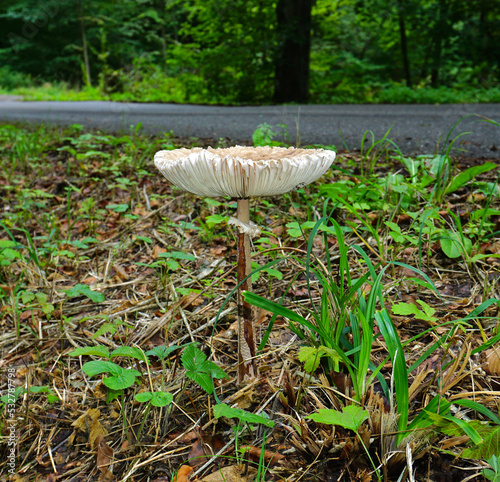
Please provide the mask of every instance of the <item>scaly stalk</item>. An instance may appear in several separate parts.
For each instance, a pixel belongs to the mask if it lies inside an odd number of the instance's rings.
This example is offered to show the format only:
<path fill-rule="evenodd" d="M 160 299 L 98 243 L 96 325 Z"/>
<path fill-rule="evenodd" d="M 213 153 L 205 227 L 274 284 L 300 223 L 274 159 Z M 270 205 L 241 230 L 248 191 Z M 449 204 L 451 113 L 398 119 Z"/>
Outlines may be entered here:
<path fill-rule="evenodd" d="M 237 281 L 239 286 L 237 295 L 238 311 L 238 383 L 256 377 L 255 346 L 255 342 L 253 316 L 253 311 L 251 305 L 243 299 L 242 291 L 251 291 L 251 277 L 242 282 L 251 273 L 250 236 L 241 229 L 238 235 L 238 258 Z M 245 225 L 249 224 L 249 199 L 238 199 L 237 204 L 237 219 Z"/>

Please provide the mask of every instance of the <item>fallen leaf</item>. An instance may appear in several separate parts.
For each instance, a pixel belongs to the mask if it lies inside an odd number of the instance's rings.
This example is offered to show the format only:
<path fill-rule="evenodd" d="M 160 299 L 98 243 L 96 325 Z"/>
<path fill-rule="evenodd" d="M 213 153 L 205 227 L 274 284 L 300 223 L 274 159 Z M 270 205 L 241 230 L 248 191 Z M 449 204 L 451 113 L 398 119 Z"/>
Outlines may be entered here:
<path fill-rule="evenodd" d="M 235 465 L 221 468 L 209 475 L 200 480 L 200 482 L 229 482 L 227 481 L 236 482 L 253 482 L 253 481 L 258 470 L 252 467 L 247 467 L 242 464 L 240 465 Z"/>
<path fill-rule="evenodd" d="M 70 425 L 84 432 L 88 432 L 90 428 L 92 421 L 98 419 L 101 413 L 99 409 L 89 409 Z"/>
<path fill-rule="evenodd" d="M 206 462 L 207 457 L 210 457 L 214 455 L 221 449 L 224 447 L 224 443 L 221 437 L 218 436 L 200 435 L 199 439 L 194 443 L 188 456 L 189 460 L 189 465 L 197 467 L 195 466 L 201 465 Z"/>
<path fill-rule="evenodd" d="M 102 434 L 98 436 L 97 443 L 97 457 L 96 461 L 98 470 L 104 473 L 108 471 L 108 467 L 111 463 L 113 455 L 113 449 L 106 443 Z"/>
<path fill-rule="evenodd" d="M 126 272 L 125 268 L 124 268 L 117 264 L 114 264 L 113 267 L 116 275 L 118 279 L 122 281 L 126 281 L 129 277 L 128 273 Z"/>
<path fill-rule="evenodd" d="M 153 254 L 155 258 L 158 258 L 160 253 L 166 253 L 167 251 L 166 249 L 159 246 L 160 245 L 155 245 L 153 249 Z"/>
<path fill-rule="evenodd" d="M 114 475 L 110 470 L 106 470 L 105 472 L 100 475 L 97 482 L 112 482 L 116 480 L 115 476 Z"/>
<path fill-rule="evenodd" d="M 184 466 L 181 466 L 172 480 L 172 482 L 188 482 L 189 480 L 188 476 L 193 470 L 193 468 L 187 465 L 182 465 Z"/>
<path fill-rule="evenodd" d="M 99 436 L 106 436 L 108 432 L 101 424 L 99 420 L 100 414 L 100 409 L 90 409 L 80 416 L 77 420 L 72 423 L 72 426 L 89 436 L 89 441 L 92 451 L 97 447 Z"/>
<path fill-rule="evenodd" d="M 267 465 L 274 465 L 285 457 L 281 454 L 277 452 L 270 450 L 264 450 L 264 460 Z M 262 450 L 260 447 L 251 446 L 250 446 L 240 448 L 245 451 L 249 454 L 251 460 L 258 462 L 261 456 Z"/>
<path fill-rule="evenodd" d="M 101 436 L 103 437 L 108 434 L 107 430 L 101 425 L 100 421 L 96 419 L 96 420 L 93 421 L 89 434 L 89 440 L 91 449 L 94 450 L 97 446 Z"/>
<path fill-rule="evenodd" d="M 484 371 L 488 374 L 492 376 L 496 376 L 500 375 L 500 353 L 499 349 L 494 349 L 492 348 L 485 351 L 485 363 L 483 367 Z"/>

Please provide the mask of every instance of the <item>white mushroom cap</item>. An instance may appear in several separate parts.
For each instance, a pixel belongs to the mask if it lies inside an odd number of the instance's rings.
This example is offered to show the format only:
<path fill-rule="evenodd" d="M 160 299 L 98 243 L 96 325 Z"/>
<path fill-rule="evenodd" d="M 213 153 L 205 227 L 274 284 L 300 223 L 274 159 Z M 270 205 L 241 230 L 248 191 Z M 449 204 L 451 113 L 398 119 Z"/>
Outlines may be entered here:
<path fill-rule="evenodd" d="M 335 152 L 321 149 L 314 150 L 277 147 L 251 147 L 235 146 L 235 147 L 215 149 L 209 148 L 180 149 L 157 152 L 154 159 L 155 165 L 170 182 L 180 188 L 198 195 L 211 197 L 226 196 L 237 198 L 277 195 L 302 187 L 314 181 L 323 175 L 331 165 L 335 158 Z"/>

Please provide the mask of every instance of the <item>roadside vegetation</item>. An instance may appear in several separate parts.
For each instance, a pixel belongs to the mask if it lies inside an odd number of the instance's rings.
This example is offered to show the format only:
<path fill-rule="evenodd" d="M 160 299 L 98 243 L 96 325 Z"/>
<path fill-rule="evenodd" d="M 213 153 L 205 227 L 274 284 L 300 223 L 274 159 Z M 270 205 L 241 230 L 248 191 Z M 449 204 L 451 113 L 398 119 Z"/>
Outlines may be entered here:
<path fill-rule="evenodd" d="M 232 199 L 203 199 L 174 188 L 155 170 L 152 160 L 156 150 L 198 146 L 226 147 L 230 140 L 179 139 L 170 133 L 155 137 L 142 134 L 140 124 L 126 134 L 110 135 L 73 126 L 66 128 L 0 125 L 0 371 L 1 480 L 204 481 L 441 480 L 500 479 L 499 413 L 500 199 L 498 164 L 490 159 L 472 160 L 452 154 L 453 141 L 438 152 L 413 158 L 404 157 L 389 139 L 372 139 L 367 132 L 361 153 L 340 152 L 331 170 L 313 185 L 284 196 L 251 200 L 252 217 L 263 229 L 252 248 L 253 290 L 244 297 L 255 306 L 260 377 L 244 387 L 236 385 L 236 232 L 226 223 L 236 206 Z M 265 124 L 254 133 L 254 145 L 287 145 Z M 12 426 L 16 436 L 15 476 L 9 477 L 7 440 Z"/>
<path fill-rule="evenodd" d="M 101 0 L 51 0 L 36 2 L 29 0 L 5 0 L 0 12 L 0 93 L 22 94 L 26 99 L 77 100 L 109 99 L 123 101 L 219 104 L 319 103 L 421 103 L 500 102 L 500 60 L 497 52 L 500 41 L 500 3 L 494 0 L 323 0 L 298 2 L 290 0 L 118 0 L 112 3 Z"/>
<path fill-rule="evenodd" d="M 16 96 L 20 96 L 24 101 L 75 101 L 108 100 L 121 102 L 190 103 L 228 105 L 239 104 L 230 97 L 211 99 L 207 96 L 197 95 L 186 97 L 181 80 L 174 80 L 160 74 L 153 83 L 145 82 L 130 84 L 125 76 L 123 80 L 125 86 L 122 92 L 106 92 L 98 87 L 85 87 L 78 88 L 72 87 L 67 83 L 58 83 L 29 81 L 25 87 L 3 88 L 0 83 L 0 94 Z M 366 84 L 360 90 L 346 89 L 338 89 L 328 98 L 320 96 L 316 99 L 317 103 L 358 104 L 429 104 L 474 103 L 500 103 L 500 89 L 496 88 L 485 89 L 452 87 L 433 88 L 429 86 L 410 88 L 400 84 Z"/>

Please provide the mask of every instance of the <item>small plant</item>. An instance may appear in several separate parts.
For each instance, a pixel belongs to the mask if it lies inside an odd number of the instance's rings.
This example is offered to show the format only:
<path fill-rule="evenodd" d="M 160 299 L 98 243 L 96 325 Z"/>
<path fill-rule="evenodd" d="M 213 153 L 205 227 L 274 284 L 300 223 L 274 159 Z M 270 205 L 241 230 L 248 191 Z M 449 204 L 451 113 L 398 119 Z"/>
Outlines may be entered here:
<path fill-rule="evenodd" d="M 169 406 L 173 400 L 173 395 L 170 393 L 162 391 L 145 391 L 139 393 L 134 396 L 135 400 L 141 403 L 146 403 L 148 404 L 142 420 L 141 424 L 137 433 L 137 440 L 139 440 L 145 423 L 149 414 L 151 407 L 156 407 L 160 408 Z"/>
<path fill-rule="evenodd" d="M 67 291 L 66 289 L 66 294 L 68 298 L 73 298 L 77 297 L 84 296 L 96 303 L 101 303 L 105 301 L 105 296 L 101 293 L 91 290 L 87 285 L 81 284 L 77 284 Z"/>
<path fill-rule="evenodd" d="M 110 353 L 108 348 L 102 345 L 78 348 L 69 353 L 70 356 L 95 356 L 106 359 L 86 362 L 82 367 L 82 371 L 90 377 L 105 373 L 110 375 L 102 379 L 104 384 L 108 390 L 107 402 L 109 403 L 123 394 L 124 390 L 135 384 L 142 375 L 138 370 L 132 369 L 125 369 L 110 359 L 120 356 L 130 357 L 148 363 L 147 358 L 139 348 L 131 347 L 119 347 Z"/>
<path fill-rule="evenodd" d="M 491 467 L 487 469 L 483 469 L 482 475 L 490 481 L 495 482 L 500 482 L 500 456 L 493 455 L 486 461 Z"/>
<path fill-rule="evenodd" d="M 214 363 L 207 359 L 206 355 L 194 344 L 190 344 L 185 349 L 181 357 L 182 366 L 186 369 L 186 376 L 197 383 L 199 386 L 209 394 L 215 393 L 213 379 L 221 379 L 228 378 L 228 375 L 219 367 Z"/>

